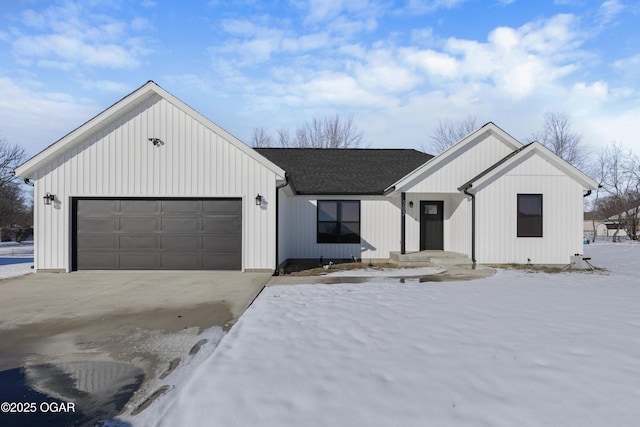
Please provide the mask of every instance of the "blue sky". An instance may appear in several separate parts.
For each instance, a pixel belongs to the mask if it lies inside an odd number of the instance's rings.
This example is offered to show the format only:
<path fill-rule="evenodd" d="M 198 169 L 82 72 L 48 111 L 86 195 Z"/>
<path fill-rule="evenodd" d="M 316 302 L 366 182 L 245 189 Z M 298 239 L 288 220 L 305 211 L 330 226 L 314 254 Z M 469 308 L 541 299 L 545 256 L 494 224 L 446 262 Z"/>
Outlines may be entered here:
<path fill-rule="evenodd" d="M 295 127 L 315 117 L 333 116 L 352 117 L 370 147 L 428 148 L 428 137 L 439 120 L 476 116 L 480 124 L 491 120 L 521 141 L 542 127 L 544 112 L 566 112 L 585 142 L 595 147 L 616 141 L 640 153 L 638 130 L 640 113 L 640 2 L 627 0 L 564 0 L 546 1 L 500 0 L 294 0 L 267 2 L 255 0 L 169 1 L 155 0 L 0 0 L 0 135 L 36 153 L 151 79 L 240 139 L 247 141 L 257 126 L 274 132 L 281 127 Z"/>

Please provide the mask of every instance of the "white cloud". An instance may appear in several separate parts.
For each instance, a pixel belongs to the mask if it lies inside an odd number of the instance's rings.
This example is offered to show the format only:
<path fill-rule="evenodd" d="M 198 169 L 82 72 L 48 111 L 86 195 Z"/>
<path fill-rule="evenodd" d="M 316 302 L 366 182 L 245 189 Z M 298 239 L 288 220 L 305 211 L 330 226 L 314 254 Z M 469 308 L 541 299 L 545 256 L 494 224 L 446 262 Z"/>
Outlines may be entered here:
<path fill-rule="evenodd" d="M 43 88 L 44 85 L 37 82 L 20 82 L 5 76 L 0 76 L 0 91 L 3 95 L 0 99 L 0 115 L 3 119 L 2 133 L 9 141 L 20 144 L 32 155 L 39 151 L 81 124 L 89 118 L 96 114 L 98 107 L 92 102 L 77 99 L 66 93 L 54 92 Z"/>
<path fill-rule="evenodd" d="M 13 52 L 19 61 L 34 60 L 39 66 L 69 69 L 80 66 L 87 66 L 99 68 L 130 69 L 139 66 L 141 58 L 150 52 L 147 39 L 134 36 L 130 32 L 148 30 L 145 18 L 134 18 L 131 23 L 114 19 L 93 10 L 86 8 L 84 4 L 69 1 L 60 6 L 51 6 L 39 13 L 29 10 L 22 13 L 21 22 L 24 28 L 16 27 L 12 39 Z"/>
<path fill-rule="evenodd" d="M 82 87 L 89 89 L 97 89 L 103 91 L 121 95 L 129 92 L 132 90 L 128 84 L 116 81 L 108 80 L 85 80 L 81 82 Z"/>
<path fill-rule="evenodd" d="M 625 6 L 618 0 L 605 0 L 601 5 L 598 11 L 598 18 L 600 22 L 600 25 L 605 26 L 612 22 L 625 10 Z"/>
<path fill-rule="evenodd" d="M 442 76 L 451 78 L 455 78 L 459 73 L 459 63 L 455 58 L 445 53 L 438 52 L 432 49 L 420 50 L 413 48 L 406 48 L 401 49 L 401 53 L 406 63 L 414 65 L 431 75 Z"/>
<path fill-rule="evenodd" d="M 609 94 L 608 85 L 605 81 L 597 81 L 591 84 L 583 82 L 579 82 L 574 84 L 572 91 L 581 98 L 589 98 L 594 99 L 605 100 Z"/>
<path fill-rule="evenodd" d="M 407 4 L 406 10 L 411 13 L 418 14 L 432 13 L 440 9 L 451 9 L 465 2 L 467 0 L 409 0 Z"/>
<path fill-rule="evenodd" d="M 305 52 L 327 47 L 329 45 L 333 43 L 328 33 L 317 33 L 315 34 L 310 34 L 297 37 L 287 37 L 282 40 L 281 45 L 283 51 L 296 53 L 297 52 Z"/>
<path fill-rule="evenodd" d="M 386 106 L 393 99 L 381 95 L 375 92 L 364 89 L 356 78 L 343 73 L 321 73 L 298 87 L 292 86 L 292 92 L 297 93 L 299 88 L 304 96 L 304 99 L 308 102 L 326 105 L 358 106 L 377 107 Z"/>
<path fill-rule="evenodd" d="M 366 62 L 357 63 L 354 67 L 354 77 L 364 89 L 372 93 L 397 94 L 401 94 L 414 88 L 419 82 L 419 77 L 408 68 L 396 60 L 389 51 L 383 49 L 374 51 L 368 53 Z"/>
<path fill-rule="evenodd" d="M 637 83 L 640 79 L 640 53 L 630 57 L 617 60 L 612 64 L 612 68 L 622 77 L 622 84 L 626 84 L 636 88 L 635 90 L 636 94 L 640 89 L 637 87 Z"/>
<path fill-rule="evenodd" d="M 311 23 L 317 23 L 329 21 L 344 14 L 369 15 L 376 12 L 379 8 L 373 1 L 365 0 L 310 0 L 308 3 L 307 16 L 304 22 Z"/>

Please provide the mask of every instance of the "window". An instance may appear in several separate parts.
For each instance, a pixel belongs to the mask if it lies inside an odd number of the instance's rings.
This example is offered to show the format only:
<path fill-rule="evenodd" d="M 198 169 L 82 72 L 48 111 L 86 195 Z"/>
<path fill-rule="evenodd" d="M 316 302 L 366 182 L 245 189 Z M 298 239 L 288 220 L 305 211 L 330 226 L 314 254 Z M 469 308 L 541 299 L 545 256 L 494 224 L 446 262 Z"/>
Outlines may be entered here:
<path fill-rule="evenodd" d="M 517 194 L 517 208 L 518 212 L 517 223 L 517 237 L 542 237 L 542 194 Z"/>
<path fill-rule="evenodd" d="M 317 212 L 317 243 L 360 243 L 360 201 L 318 201 Z"/>

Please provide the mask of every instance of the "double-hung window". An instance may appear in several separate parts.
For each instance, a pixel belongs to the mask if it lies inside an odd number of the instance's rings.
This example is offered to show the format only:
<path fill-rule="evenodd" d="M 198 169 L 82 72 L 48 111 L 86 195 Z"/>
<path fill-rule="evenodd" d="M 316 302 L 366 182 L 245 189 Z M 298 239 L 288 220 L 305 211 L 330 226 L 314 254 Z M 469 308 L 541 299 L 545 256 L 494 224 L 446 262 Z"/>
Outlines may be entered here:
<path fill-rule="evenodd" d="M 319 200 L 317 203 L 317 243 L 360 243 L 360 201 L 339 201 Z"/>
<path fill-rule="evenodd" d="M 543 199 L 542 194 L 517 194 L 517 237 L 543 237 Z"/>

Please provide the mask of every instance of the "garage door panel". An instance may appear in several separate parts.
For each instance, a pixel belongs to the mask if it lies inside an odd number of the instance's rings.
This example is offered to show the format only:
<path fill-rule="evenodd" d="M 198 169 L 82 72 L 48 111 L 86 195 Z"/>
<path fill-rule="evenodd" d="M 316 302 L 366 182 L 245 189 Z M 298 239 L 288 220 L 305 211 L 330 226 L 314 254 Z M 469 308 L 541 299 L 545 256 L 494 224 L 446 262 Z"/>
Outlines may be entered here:
<path fill-rule="evenodd" d="M 119 264 L 118 268 L 123 269 L 159 269 L 158 264 L 157 256 L 155 253 L 143 252 L 128 252 L 122 253 L 122 251 L 119 255 Z"/>
<path fill-rule="evenodd" d="M 236 215 L 241 212 L 241 200 L 204 200 L 202 205 L 203 207 L 203 212 L 205 215 L 210 214 L 227 214 Z"/>
<path fill-rule="evenodd" d="M 234 234 L 241 230 L 241 218 L 237 216 L 225 215 L 218 215 L 216 216 L 209 216 L 203 218 L 203 231 L 206 233 L 232 233 Z"/>
<path fill-rule="evenodd" d="M 115 234 L 97 233 L 86 233 L 78 236 L 78 246 L 82 247 L 84 250 L 101 249 L 111 249 L 117 246 L 117 242 Z"/>
<path fill-rule="evenodd" d="M 158 201 L 154 200 L 135 200 L 125 199 L 120 201 L 120 212 L 128 214 L 145 214 L 154 213 L 158 211 Z"/>
<path fill-rule="evenodd" d="M 162 212 L 166 214 L 178 214 L 182 215 L 184 214 L 188 214 L 192 215 L 199 212 L 199 206 L 201 205 L 201 201 L 195 200 L 162 200 Z"/>
<path fill-rule="evenodd" d="M 100 232 L 111 233 L 116 226 L 116 218 L 112 217 L 86 217 L 78 219 L 77 228 L 78 232 L 94 232 L 92 233 Z"/>
<path fill-rule="evenodd" d="M 203 250 L 207 252 L 216 252 L 220 253 L 227 252 L 240 252 L 241 248 L 241 240 L 239 235 L 205 235 L 203 239 Z"/>
<path fill-rule="evenodd" d="M 115 200 L 82 200 L 82 204 L 78 203 L 77 210 L 78 214 L 95 213 L 109 213 L 116 212 L 118 209 L 119 201 Z"/>
<path fill-rule="evenodd" d="M 153 232 L 157 230 L 156 218 L 155 216 L 151 217 L 144 217 L 140 216 L 132 217 L 121 216 L 119 219 L 119 228 L 121 232 L 134 233 L 138 233 Z"/>
<path fill-rule="evenodd" d="M 196 217 L 169 217 L 163 216 L 162 219 L 161 226 L 163 231 L 171 233 L 175 233 L 194 232 L 200 229 L 201 220 Z"/>
<path fill-rule="evenodd" d="M 155 234 L 147 235 L 139 234 L 131 236 L 127 235 L 120 236 L 119 241 L 119 249 L 125 250 L 132 249 L 155 251 L 158 247 L 157 242 L 157 238 Z"/>
<path fill-rule="evenodd" d="M 83 269 L 242 269 L 242 201 L 238 199 L 128 199 L 115 200 L 78 199 L 74 201 L 75 211 L 74 268 Z"/>
<path fill-rule="evenodd" d="M 180 252 L 191 251 L 195 252 L 202 247 L 202 236 L 162 236 L 162 246 L 161 246 L 164 251 L 171 251 Z"/>
<path fill-rule="evenodd" d="M 78 264 L 85 266 L 86 269 L 114 269 L 117 265 L 117 254 L 113 253 L 103 252 L 84 251 L 78 254 Z"/>
<path fill-rule="evenodd" d="M 218 270 L 236 270 L 241 268 L 241 258 L 239 253 L 232 253 L 226 252 L 224 253 L 203 255 L 203 265 L 205 269 Z"/>

